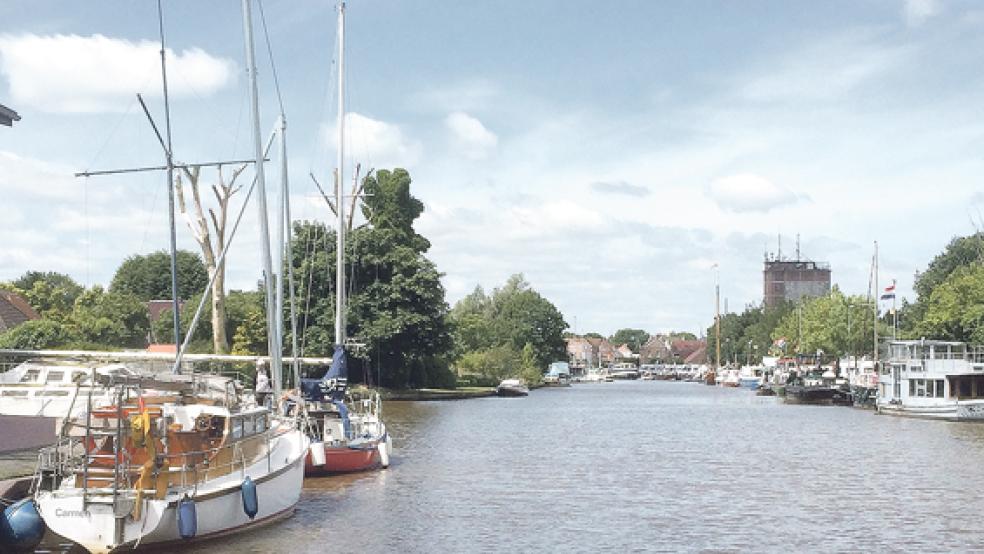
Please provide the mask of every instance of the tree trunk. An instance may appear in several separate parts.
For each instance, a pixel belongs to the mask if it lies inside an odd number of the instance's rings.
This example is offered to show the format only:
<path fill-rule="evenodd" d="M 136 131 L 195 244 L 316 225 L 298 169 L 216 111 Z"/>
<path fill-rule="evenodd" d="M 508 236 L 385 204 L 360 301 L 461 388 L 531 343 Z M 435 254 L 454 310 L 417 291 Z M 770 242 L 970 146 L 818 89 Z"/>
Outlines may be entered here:
<path fill-rule="evenodd" d="M 226 299 L 224 291 L 224 263 L 222 267 L 216 268 L 218 275 L 213 283 L 211 296 L 212 316 L 213 345 L 215 353 L 220 354 L 229 354 L 229 343 L 226 330 Z"/>
<path fill-rule="evenodd" d="M 243 165 L 233 171 L 230 181 L 225 183 L 221 164 L 218 168 L 218 183 L 211 187 L 219 206 L 218 213 L 210 208 L 208 212 L 212 225 L 211 231 L 203 208 L 199 187 L 200 167 L 183 168 L 183 172 L 187 178 L 191 187 L 195 211 L 195 222 L 190 219 L 185 203 L 179 174 L 176 185 L 178 196 L 180 212 L 186 216 L 188 225 L 200 246 L 204 262 L 210 278 L 214 278 L 211 290 L 211 312 L 213 351 L 218 354 L 227 354 L 230 350 L 226 327 L 226 298 L 224 288 L 225 266 L 217 263 L 225 244 L 225 232 L 230 198 L 240 189 L 235 186 L 235 181 L 247 165 Z M 213 248 L 212 231 L 215 236 L 215 248 Z"/>

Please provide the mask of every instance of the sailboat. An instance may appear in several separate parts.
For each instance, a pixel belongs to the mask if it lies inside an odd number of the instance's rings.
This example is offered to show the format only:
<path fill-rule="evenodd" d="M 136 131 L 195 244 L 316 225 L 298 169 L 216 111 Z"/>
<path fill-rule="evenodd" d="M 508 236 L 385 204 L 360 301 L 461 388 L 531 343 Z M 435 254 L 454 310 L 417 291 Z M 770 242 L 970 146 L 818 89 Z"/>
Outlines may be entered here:
<path fill-rule="evenodd" d="M 180 373 L 180 350 L 171 375 L 117 374 L 108 382 L 113 400 L 111 405 L 95 405 L 93 396 L 97 389 L 89 388 L 85 410 L 66 420 L 57 444 L 41 451 L 33 500 L 21 506 L 28 517 L 33 504 L 49 530 L 96 554 L 143 546 L 155 547 L 238 532 L 290 515 L 300 497 L 309 438 L 300 431 L 296 418 L 282 416 L 277 409 L 254 405 L 236 380 L 227 377 L 222 384 L 223 395 L 214 395 L 215 377 Z M 257 199 L 266 288 L 271 364 L 277 387 L 282 369 L 272 310 L 273 286 L 260 135 L 250 0 L 243 0 L 244 27 L 250 73 L 257 180 Z M 16 536 L 27 534 L 18 529 L 11 533 Z M 24 524 L 28 532 L 37 528 Z"/>
<path fill-rule="evenodd" d="M 350 396 L 347 385 L 347 366 L 345 314 L 346 296 L 344 256 L 345 234 L 345 203 L 342 197 L 344 166 L 344 71 L 345 3 L 340 1 L 338 9 L 339 65 L 337 180 L 336 193 L 337 234 L 336 261 L 335 342 L 331 366 L 322 379 L 301 379 L 301 391 L 307 416 L 302 423 L 312 442 L 305 466 L 305 473 L 310 476 L 354 472 L 388 467 L 393 444 L 381 419 L 381 400 L 378 393 L 371 393 L 368 397 L 354 401 Z"/>

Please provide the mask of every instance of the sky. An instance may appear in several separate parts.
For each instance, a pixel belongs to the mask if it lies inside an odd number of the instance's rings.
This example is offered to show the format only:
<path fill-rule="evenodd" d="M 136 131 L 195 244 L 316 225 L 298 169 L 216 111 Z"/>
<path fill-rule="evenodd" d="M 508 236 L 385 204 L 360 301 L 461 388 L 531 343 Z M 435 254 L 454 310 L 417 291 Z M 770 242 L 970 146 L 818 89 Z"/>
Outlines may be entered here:
<path fill-rule="evenodd" d="M 615 2 L 561 1 L 351 0 L 346 9 L 346 171 L 405 167 L 413 178 L 412 193 L 426 205 L 416 229 L 433 243 L 427 255 L 439 267 L 450 305 L 480 286 L 488 292 L 518 273 L 561 310 L 572 331 L 610 334 L 621 328 L 699 333 L 713 322 L 715 281 L 732 312 L 762 301 L 762 262 L 767 252 L 794 257 L 798 238 L 802 258 L 831 263 L 833 282 L 850 294 L 867 294 L 874 243 L 878 241 L 881 284 L 897 279 L 899 296 L 912 298 L 913 277 L 953 238 L 984 226 L 984 5 L 928 0 Z M 0 102 L 22 115 L 12 128 L 0 128 L 0 186 L 4 217 L 0 219 L 0 280 L 13 279 L 29 270 L 64 271 L 86 285 L 108 284 L 123 258 L 168 246 L 166 178 L 161 172 L 75 179 L 77 171 L 161 165 L 164 154 L 135 97 L 142 92 L 157 123 L 163 127 L 157 7 L 152 0 L 32 1 L 0 2 Z M 287 142 L 293 218 L 332 219 L 309 174 L 328 184 L 336 154 L 336 3 L 264 0 L 265 35 L 254 3 L 262 136 L 266 140 L 279 112 L 272 68 L 276 70 L 288 124 Z M 185 162 L 248 159 L 252 151 L 241 2 L 177 0 L 163 2 L 175 158 Z M 251 204 L 229 255 L 229 287 L 253 288 L 260 274 L 258 218 Z M 278 205 L 280 161 L 275 153 L 266 169 L 270 206 Z M 178 247 L 198 251 L 192 233 L 179 214 Z"/>

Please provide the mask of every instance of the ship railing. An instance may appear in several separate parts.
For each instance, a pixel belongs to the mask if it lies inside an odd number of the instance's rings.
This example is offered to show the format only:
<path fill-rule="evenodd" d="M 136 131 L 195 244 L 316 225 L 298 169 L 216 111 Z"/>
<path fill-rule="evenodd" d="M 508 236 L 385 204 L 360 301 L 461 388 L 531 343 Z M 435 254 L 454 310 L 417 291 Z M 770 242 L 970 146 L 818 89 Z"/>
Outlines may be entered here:
<path fill-rule="evenodd" d="M 114 448 L 112 453 L 93 453 L 86 447 L 91 445 L 84 436 L 64 436 L 54 446 L 43 448 L 39 453 L 34 490 L 41 488 L 57 493 L 57 484 L 63 479 L 81 476 L 83 498 L 90 503 L 97 497 L 132 498 L 137 491 L 136 484 L 143 466 L 132 462 L 132 457 L 126 448 Z M 269 428 L 264 433 L 265 437 L 254 457 L 248 459 L 241 443 L 227 444 L 201 450 L 159 455 L 159 462 L 166 461 L 169 468 L 169 487 L 178 486 L 183 491 L 192 489 L 209 477 L 235 473 L 245 476 L 248 465 L 264 458 L 271 464 L 271 440 L 276 430 Z M 214 460 L 218 453 L 229 448 L 233 450 L 228 462 L 216 464 Z M 111 464 L 97 464 L 107 460 L 120 460 Z M 155 494 L 155 489 L 144 489 L 145 494 Z M 173 483 L 172 476 L 178 473 L 178 483 Z"/>

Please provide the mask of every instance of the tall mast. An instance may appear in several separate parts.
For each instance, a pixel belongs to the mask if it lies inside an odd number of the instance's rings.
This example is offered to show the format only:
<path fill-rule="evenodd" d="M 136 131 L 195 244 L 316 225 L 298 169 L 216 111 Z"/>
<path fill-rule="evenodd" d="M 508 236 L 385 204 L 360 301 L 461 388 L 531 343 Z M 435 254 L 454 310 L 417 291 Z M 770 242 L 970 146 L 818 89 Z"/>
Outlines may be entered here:
<path fill-rule="evenodd" d="M 273 385 L 274 401 L 279 403 L 282 385 L 281 349 L 280 343 L 281 338 L 277 333 L 279 326 L 276 322 L 276 304 L 273 291 L 275 277 L 272 269 L 272 265 L 265 182 L 263 145 L 261 140 L 255 57 L 254 52 L 251 7 L 251 0 L 242 0 L 247 59 L 247 67 L 249 75 L 254 149 L 256 163 L 255 167 L 257 179 L 257 204 L 259 213 L 261 250 L 264 276 L 265 299 L 269 353 L 271 364 L 271 373 Z"/>
<path fill-rule="evenodd" d="M 169 100 L 167 80 L 162 4 L 160 0 L 158 0 L 161 69 L 164 107 L 165 113 L 166 157 L 166 169 L 168 186 L 169 212 L 170 266 L 171 275 L 173 330 L 175 345 L 181 345 L 180 327 L 179 294 L 177 279 L 175 207 L 174 188 L 174 170 L 171 125 L 169 109 Z M 174 373 L 180 373 L 180 368 L 176 363 L 173 369 Z"/>
<path fill-rule="evenodd" d="M 874 243 L 874 292 L 873 296 L 874 304 L 873 329 L 873 356 L 874 366 L 877 372 L 877 367 L 879 359 L 878 338 L 878 322 L 879 308 L 878 306 L 880 295 L 878 272 L 878 244 L 876 240 Z"/>
<path fill-rule="evenodd" d="M 298 357 L 298 337 L 296 309 L 296 298 L 293 268 L 292 233 L 287 157 L 286 136 L 286 121 L 285 114 L 281 110 L 281 133 L 280 131 L 282 165 L 281 170 L 283 205 L 283 211 L 286 228 L 286 235 L 285 248 L 287 272 L 287 282 L 289 290 L 291 339 L 292 370 L 292 376 L 294 380 L 294 387 L 300 387 L 300 371 Z"/>
<path fill-rule="evenodd" d="M 715 309 L 716 313 L 715 318 L 715 324 L 716 346 L 715 370 L 720 369 L 720 298 L 720 292 L 719 269 L 715 263 L 716 275 L 716 279 L 715 292 L 716 296 L 715 303 Z"/>
<path fill-rule="evenodd" d="M 338 222 L 337 226 L 336 265 L 336 307 L 335 330 L 335 346 L 344 346 L 346 330 L 344 305 L 345 301 L 345 273 L 344 260 L 345 230 L 344 173 L 344 118 L 345 114 L 344 93 L 344 73 L 345 5 L 343 0 L 339 3 L 338 26 L 339 48 L 338 75 L 338 137 L 336 183 L 336 201 Z"/>

